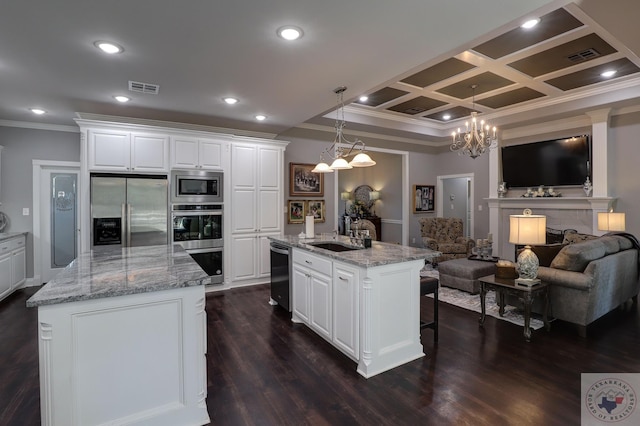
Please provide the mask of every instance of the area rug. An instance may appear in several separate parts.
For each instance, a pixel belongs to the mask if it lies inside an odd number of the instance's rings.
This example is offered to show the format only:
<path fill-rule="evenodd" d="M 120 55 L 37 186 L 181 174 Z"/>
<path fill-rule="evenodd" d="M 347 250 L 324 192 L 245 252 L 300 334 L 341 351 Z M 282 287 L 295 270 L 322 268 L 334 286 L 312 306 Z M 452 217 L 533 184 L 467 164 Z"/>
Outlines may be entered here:
<path fill-rule="evenodd" d="M 480 299 L 479 294 L 473 295 L 467 292 L 447 287 L 440 286 L 438 296 L 440 301 L 479 313 L 481 312 Z M 485 304 L 486 310 L 486 314 L 495 318 L 513 323 L 522 327 L 524 326 L 524 316 L 522 311 L 515 307 L 510 305 L 505 306 L 504 316 L 500 316 L 495 291 L 487 291 Z M 544 325 L 543 321 L 532 314 L 530 321 L 530 327 L 535 330 L 541 329 Z M 439 278 L 438 270 L 422 270 L 420 275 Z M 431 293 L 428 297 L 434 297 Z"/>

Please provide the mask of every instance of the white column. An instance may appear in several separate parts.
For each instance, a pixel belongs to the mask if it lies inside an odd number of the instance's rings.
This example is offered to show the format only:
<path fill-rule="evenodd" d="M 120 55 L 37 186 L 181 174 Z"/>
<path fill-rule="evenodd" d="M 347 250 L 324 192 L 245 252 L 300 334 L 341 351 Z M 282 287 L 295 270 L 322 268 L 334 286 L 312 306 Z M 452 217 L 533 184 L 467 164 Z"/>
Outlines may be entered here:
<path fill-rule="evenodd" d="M 592 111 L 585 113 L 590 117 L 592 124 L 592 157 L 591 172 L 593 188 L 592 197 L 608 197 L 608 139 L 609 119 L 611 108 Z"/>
<path fill-rule="evenodd" d="M 494 242 L 493 247 L 493 256 L 501 256 L 499 242 L 501 241 L 499 221 L 499 217 L 500 213 L 499 204 L 494 200 L 498 198 L 498 184 L 500 180 L 500 154 L 499 147 L 489 150 L 489 199 L 488 203 L 489 213 L 489 232 L 491 233 Z"/>

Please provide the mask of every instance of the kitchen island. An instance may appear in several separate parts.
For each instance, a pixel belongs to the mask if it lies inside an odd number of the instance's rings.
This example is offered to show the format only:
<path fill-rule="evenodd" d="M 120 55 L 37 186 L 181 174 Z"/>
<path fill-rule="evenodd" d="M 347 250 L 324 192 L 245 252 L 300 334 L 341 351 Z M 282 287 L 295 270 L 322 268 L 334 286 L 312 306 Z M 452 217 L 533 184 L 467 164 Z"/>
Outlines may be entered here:
<path fill-rule="evenodd" d="M 42 425 L 151 424 L 158 425 L 201 425 L 209 423 L 206 404 L 207 386 L 205 354 L 206 344 L 205 282 L 210 278 L 178 244 L 127 248 L 102 246 L 81 255 L 27 301 L 27 307 L 38 307 L 38 321 L 41 417 Z"/>
<path fill-rule="evenodd" d="M 322 239 L 302 239 L 294 236 L 270 237 L 270 239 L 291 248 L 292 256 L 292 322 L 305 324 L 357 363 L 357 372 L 367 378 L 424 356 L 423 349 L 420 339 L 420 271 L 426 261 L 441 255 L 436 251 L 373 241 L 371 248 L 354 248 L 348 237 L 339 236 Z M 325 244 L 323 249 L 315 244 Z"/>

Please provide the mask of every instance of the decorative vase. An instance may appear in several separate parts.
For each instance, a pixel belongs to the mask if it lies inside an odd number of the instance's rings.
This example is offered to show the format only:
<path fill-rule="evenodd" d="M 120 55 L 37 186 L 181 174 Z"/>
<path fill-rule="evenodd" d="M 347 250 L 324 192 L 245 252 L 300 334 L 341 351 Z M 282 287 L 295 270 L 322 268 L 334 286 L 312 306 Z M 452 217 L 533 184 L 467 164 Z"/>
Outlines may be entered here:
<path fill-rule="evenodd" d="M 504 197 L 508 191 L 506 182 L 502 181 L 498 186 L 498 190 L 497 190 L 499 199 L 500 198 L 504 198 Z"/>
<path fill-rule="evenodd" d="M 583 189 L 587 197 L 589 197 L 591 194 L 593 188 L 589 178 L 588 175 L 583 185 Z"/>

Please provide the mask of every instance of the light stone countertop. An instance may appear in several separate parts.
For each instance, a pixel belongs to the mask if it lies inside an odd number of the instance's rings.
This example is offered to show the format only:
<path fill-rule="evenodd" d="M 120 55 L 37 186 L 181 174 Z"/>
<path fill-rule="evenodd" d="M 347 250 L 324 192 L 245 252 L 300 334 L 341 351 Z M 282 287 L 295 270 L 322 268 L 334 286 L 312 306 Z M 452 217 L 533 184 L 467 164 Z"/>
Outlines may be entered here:
<path fill-rule="evenodd" d="M 299 248 L 310 252 L 365 268 L 423 259 L 428 260 L 432 259 L 441 255 L 441 253 L 433 250 L 399 245 L 375 241 L 372 241 L 372 247 L 349 251 L 337 252 L 332 251 L 313 246 L 307 243 L 322 242 L 337 242 L 346 245 L 351 245 L 349 237 L 337 235 L 334 241 L 333 236 L 318 236 L 312 239 L 302 239 L 297 236 L 287 235 L 286 236 L 268 237 L 271 241 L 277 242 L 285 246 Z"/>
<path fill-rule="evenodd" d="M 27 233 L 28 232 L 10 232 L 6 233 L 0 233 L 0 243 L 6 240 L 14 238 L 20 236 L 25 235 L 26 237 Z"/>
<path fill-rule="evenodd" d="M 32 307 L 151 292 L 202 285 L 210 278 L 180 245 L 158 245 L 154 246 L 123 248 L 116 246 L 103 246 L 94 248 L 91 252 L 81 254 L 26 302 L 27 307 Z"/>

